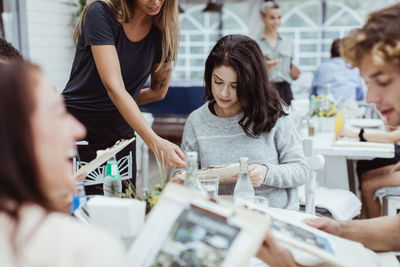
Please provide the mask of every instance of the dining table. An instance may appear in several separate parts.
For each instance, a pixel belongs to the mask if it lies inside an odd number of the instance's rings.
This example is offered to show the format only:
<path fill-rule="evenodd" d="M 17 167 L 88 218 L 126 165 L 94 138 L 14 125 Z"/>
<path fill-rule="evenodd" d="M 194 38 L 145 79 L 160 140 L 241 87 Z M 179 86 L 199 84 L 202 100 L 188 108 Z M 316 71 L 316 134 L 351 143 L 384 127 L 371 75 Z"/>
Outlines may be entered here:
<path fill-rule="evenodd" d="M 358 190 L 358 181 L 355 170 L 355 164 L 357 160 L 371 160 L 375 158 L 394 158 L 394 144 L 389 144 L 366 142 L 361 142 L 356 139 L 347 139 L 335 140 L 334 132 L 316 132 L 314 136 L 310 137 L 309 136 L 303 137 L 303 141 L 308 140 L 312 141 L 312 153 L 324 155 L 325 161 L 325 168 L 317 173 L 317 179 L 320 186 L 324 186 L 330 188 L 335 188 L 351 190 L 352 192 L 357 194 Z M 347 127 L 354 131 L 358 131 L 361 129 L 348 124 Z M 377 132 L 385 130 L 381 128 L 372 128 L 367 130 Z"/>

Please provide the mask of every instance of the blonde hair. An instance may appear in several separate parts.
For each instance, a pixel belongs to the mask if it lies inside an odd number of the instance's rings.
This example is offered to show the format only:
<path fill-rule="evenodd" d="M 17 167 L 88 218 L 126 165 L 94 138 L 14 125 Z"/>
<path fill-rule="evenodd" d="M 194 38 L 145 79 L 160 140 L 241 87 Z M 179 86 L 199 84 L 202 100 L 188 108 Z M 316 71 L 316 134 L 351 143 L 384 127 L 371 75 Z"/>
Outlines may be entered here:
<path fill-rule="evenodd" d="M 156 71 L 162 68 L 171 69 L 176 63 L 178 51 L 179 37 L 178 0 L 165 0 L 159 13 L 153 17 L 153 23 L 162 33 L 162 51 L 161 62 Z M 73 35 L 74 44 L 76 45 L 83 26 L 87 11 L 90 5 L 96 1 L 102 1 L 108 5 L 116 20 L 120 24 L 129 22 L 133 17 L 133 11 L 135 3 L 135 0 L 91 0 L 85 7 L 83 10 Z"/>
<path fill-rule="evenodd" d="M 370 53 L 374 64 L 382 67 L 388 63 L 400 67 L 400 3 L 372 13 L 368 17 L 367 21 L 363 27 L 352 32 L 340 41 L 340 53 L 343 58 L 355 67 L 359 67 L 365 55 Z"/>

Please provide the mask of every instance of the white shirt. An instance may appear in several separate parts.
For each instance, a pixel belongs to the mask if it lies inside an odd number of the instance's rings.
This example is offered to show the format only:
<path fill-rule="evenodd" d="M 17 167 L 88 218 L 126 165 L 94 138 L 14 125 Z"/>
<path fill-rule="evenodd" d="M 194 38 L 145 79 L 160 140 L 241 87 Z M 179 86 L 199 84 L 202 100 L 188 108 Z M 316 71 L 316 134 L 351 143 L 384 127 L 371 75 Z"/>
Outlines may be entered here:
<path fill-rule="evenodd" d="M 0 213 L 0 265 L 3 267 L 13 266 L 34 267 L 81 267 L 122 266 L 124 251 L 122 246 L 118 241 L 102 231 L 92 228 L 83 225 L 70 216 L 59 213 L 53 212 L 47 214 L 44 209 L 36 205 L 26 205 L 20 209 L 20 221 L 16 224 L 14 220 L 4 213 Z M 15 245 L 16 251 L 14 249 L 13 245 Z"/>

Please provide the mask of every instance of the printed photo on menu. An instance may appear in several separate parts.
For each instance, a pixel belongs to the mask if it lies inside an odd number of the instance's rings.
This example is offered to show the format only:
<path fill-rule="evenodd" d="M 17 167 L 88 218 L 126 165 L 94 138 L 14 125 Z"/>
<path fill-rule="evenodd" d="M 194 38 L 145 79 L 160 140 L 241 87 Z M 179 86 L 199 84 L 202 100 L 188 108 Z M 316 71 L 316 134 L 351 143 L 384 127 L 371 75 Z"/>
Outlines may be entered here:
<path fill-rule="evenodd" d="M 240 228 L 228 224 L 226 220 L 218 216 L 194 207 L 190 207 L 182 212 L 173 226 L 168 236 L 164 242 L 152 266 L 163 267 L 171 266 L 176 267 L 181 266 L 200 267 L 205 266 L 209 267 L 220 266 L 224 259 L 232 243 L 240 231 Z"/>
<path fill-rule="evenodd" d="M 331 254 L 334 255 L 334 252 L 332 248 L 328 239 L 302 228 L 274 218 L 271 221 L 271 228 L 273 231 L 277 231 L 289 237 L 308 244 Z"/>

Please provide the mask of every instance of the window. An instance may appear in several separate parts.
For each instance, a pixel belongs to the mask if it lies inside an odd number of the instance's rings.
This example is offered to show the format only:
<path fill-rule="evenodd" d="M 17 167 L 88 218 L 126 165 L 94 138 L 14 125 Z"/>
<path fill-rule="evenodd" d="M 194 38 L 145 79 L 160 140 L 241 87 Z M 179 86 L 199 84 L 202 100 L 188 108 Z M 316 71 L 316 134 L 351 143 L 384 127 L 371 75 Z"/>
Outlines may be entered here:
<path fill-rule="evenodd" d="M 26 0 L 0 0 L 1 6 L 1 35 L 3 36 L 11 43 L 26 57 L 28 56 L 27 21 Z"/>
<path fill-rule="evenodd" d="M 4 39 L 4 31 L 3 22 L 2 15 L 4 10 L 3 5 L 3 0 L 0 0 L 0 37 L 3 37 Z"/>
<path fill-rule="evenodd" d="M 180 42 L 178 54 L 178 62 L 173 74 L 173 80 L 200 81 L 203 79 L 205 61 L 210 51 L 220 37 L 229 34 L 237 33 L 246 34 L 247 30 L 247 26 L 244 20 L 247 15 L 247 5 L 245 1 L 238 3 L 228 3 L 224 5 L 222 16 L 218 13 L 202 12 L 206 4 L 190 4 L 182 5 L 185 12 L 180 15 L 180 23 L 181 27 Z M 220 24 L 222 20 L 222 25 Z"/>
<path fill-rule="evenodd" d="M 330 57 L 330 47 L 333 40 L 345 36 L 349 31 L 362 25 L 366 7 L 361 0 L 339 0 L 335 1 L 325 0 L 313 0 L 307 1 L 290 0 L 279 2 L 284 12 L 280 33 L 293 39 L 295 46 L 295 56 L 294 61 L 301 69 L 303 73 L 300 79 L 293 84 L 294 93 L 307 93 L 315 70 L 318 65 Z M 173 74 L 173 80 L 201 81 L 203 76 L 204 63 L 211 49 L 220 36 L 233 33 L 246 34 L 248 30 L 248 11 L 252 8 L 253 16 L 257 16 L 259 11 L 254 11 L 256 1 L 243 1 L 239 2 L 229 3 L 224 4 L 222 21 L 224 26 L 219 31 L 219 13 L 202 13 L 205 4 L 182 4 L 182 8 L 186 11 L 180 15 L 181 35 L 177 66 Z M 250 25 L 252 31 L 261 27 L 260 25 Z"/>

